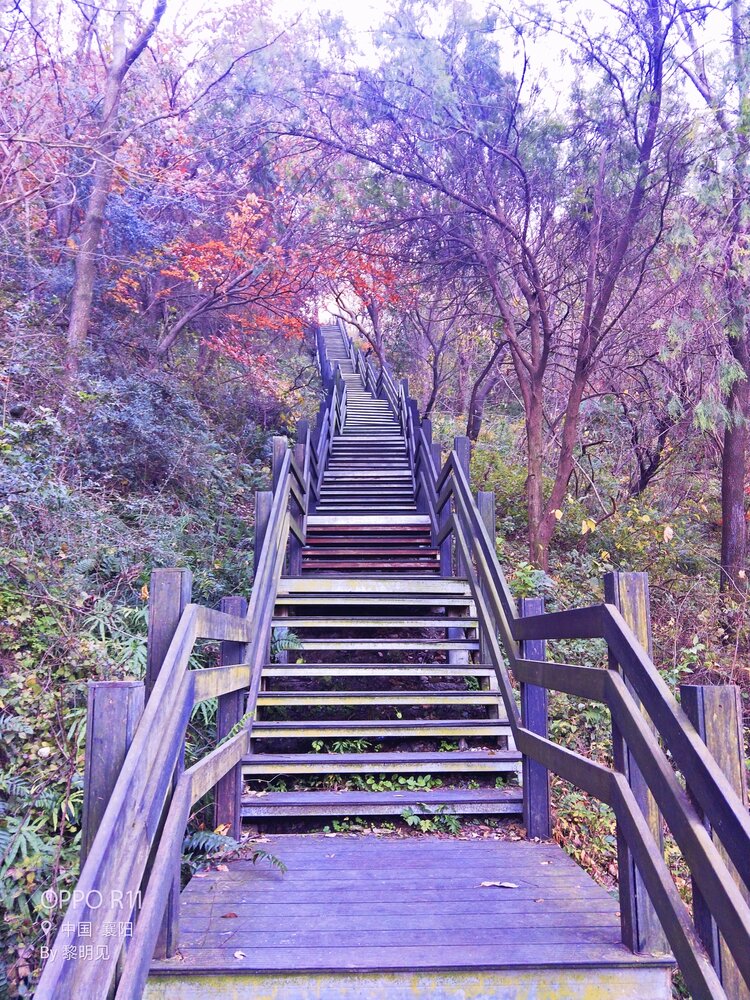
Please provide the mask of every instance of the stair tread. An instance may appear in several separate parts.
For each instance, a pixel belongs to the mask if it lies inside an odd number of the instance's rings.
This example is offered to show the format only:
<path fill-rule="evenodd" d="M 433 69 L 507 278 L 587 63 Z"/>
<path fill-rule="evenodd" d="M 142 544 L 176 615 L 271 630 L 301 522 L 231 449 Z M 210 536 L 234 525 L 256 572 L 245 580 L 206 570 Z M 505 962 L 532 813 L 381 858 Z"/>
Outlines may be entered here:
<path fill-rule="evenodd" d="M 343 791 L 335 792 L 314 790 L 281 792 L 264 792 L 258 796 L 242 795 L 242 805 L 257 802 L 260 797 L 265 804 L 298 802 L 300 804 L 334 804 L 365 805 L 377 802 L 392 802 L 407 805 L 429 805 L 431 799 L 433 803 L 509 802 L 522 802 L 522 789 L 516 785 L 502 788 L 481 789 L 445 788 L 427 789 L 416 791 Z"/>
<path fill-rule="evenodd" d="M 367 650 L 371 649 L 380 650 L 450 650 L 475 651 L 479 649 L 479 644 L 478 640 L 456 639 L 426 639 L 422 638 L 408 639 L 377 638 L 371 639 L 360 639 L 350 638 L 340 639 L 318 638 L 314 639 L 306 638 L 300 638 L 300 649 L 315 650 Z"/>
<path fill-rule="evenodd" d="M 500 692 L 487 690 L 465 691 L 444 690 L 440 691 L 417 690 L 409 691 L 377 691 L 276 690 L 261 692 L 258 696 L 258 706 L 279 705 L 293 706 L 298 705 L 333 705 L 341 707 L 358 704 L 383 705 L 487 705 L 498 705 L 502 702 Z"/>
<path fill-rule="evenodd" d="M 494 675 L 494 667 L 468 664 L 462 665 L 454 665 L 434 663 L 399 664 L 383 663 L 374 664 L 344 663 L 323 664 L 315 663 L 309 664 L 270 664 L 263 668 L 264 676 L 271 677 L 314 676 L 395 676 L 410 676 L 477 677 L 490 677 Z"/>
<path fill-rule="evenodd" d="M 401 763 L 439 763 L 445 760 L 463 764 L 482 762 L 516 762 L 521 760 L 522 756 L 517 750 L 483 749 L 482 750 L 418 752 L 410 751 L 383 751 L 359 753 L 323 753 L 277 754 L 269 753 L 248 755 L 243 759 L 243 763 L 256 763 L 260 765 L 291 764 L 308 762 L 325 766 L 338 763 L 350 765 L 365 764 L 381 764 L 385 767 Z"/>
<path fill-rule="evenodd" d="M 290 731 L 307 730 L 315 731 L 330 730 L 335 734 L 350 734 L 354 732 L 369 732 L 376 733 L 382 730 L 387 730 L 400 733 L 413 731 L 417 733 L 438 730 L 459 733 L 470 730 L 492 735 L 497 734 L 506 735 L 509 723 L 495 719 L 478 719 L 474 720 L 460 719 L 436 720 L 346 720 L 316 720 L 297 722 L 286 720 L 273 722 L 261 720 L 253 723 L 252 731 L 254 736 L 272 732 L 287 735 Z"/>
<path fill-rule="evenodd" d="M 375 617 L 359 616 L 354 618 L 341 616 L 313 617 L 291 616 L 272 619 L 272 627 L 293 626 L 299 628 L 333 627 L 350 628 L 433 628 L 454 627 L 477 628 L 477 619 L 468 617 L 442 618 Z"/>

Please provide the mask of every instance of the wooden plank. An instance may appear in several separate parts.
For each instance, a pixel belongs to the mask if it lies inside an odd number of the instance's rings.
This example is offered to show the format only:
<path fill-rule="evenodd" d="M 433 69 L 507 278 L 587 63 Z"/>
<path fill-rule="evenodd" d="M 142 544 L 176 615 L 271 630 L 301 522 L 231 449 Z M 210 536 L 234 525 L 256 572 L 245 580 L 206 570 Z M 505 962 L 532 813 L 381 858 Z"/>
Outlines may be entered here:
<path fill-rule="evenodd" d="M 283 706 L 287 707 L 308 706 L 403 705 L 482 705 L 497 704 L 500 697 L 499 693 L 480 691 L 444 691 L 440 692 L 423 690 L 411 691 L 395 690 L 379 691 L 268 691 L 259 693 L 258 706 Z"/>
<path fill-rule="evenodd" d="M 591 607 L 546 613 L 540 616 L 531 616 L 525 619 L 516 619 L 512 626 L 513 635 L 518 640 L 536 640 L 590 638 L 603 638 L 602 605 L 596 605 Z"/>
<path fill-rule="evenodd" d="M 471 482 L 470 473 L 471 443 L 467 436 L 455 436 L 453 446 L 453 453 L 456 462 L 460 467 L 469 486 Z M 467 568 L 461 559 L 457 558 L 456 576 L 463 577 L 467 575 Z"/>
<path fill-rule="evenodd" d="M 358 513 L 352 515 L 322 514 L 313 514 L 308 517 L 308 526 L 313 527 L 320 525 L 372 525 L 376 526 L 385 525 L 422 525 L 429 526 L 430 522 L 429 517 L 421 514 L 392 514 L 388 513 L 375 515 Z"/>
<path fill-rule="evenodd" d="M 176 633 L 183 613 L 190 603 L 192 588 L 192 575 L 189 570 L 181 569 L 155 570 L 152 575 L 149 596 L 149 618 L 146 677 L 146 700 L 150 696 Z M 156 945 L 156 953 L 163 957 L 173 954 L 176 943 L 180 885 L 179 860 L 172 870 L 172 880 Z M 181 747 L 171 778 L 172 789 L 175 788 L 184 769 L 184 747 Z M 196 632 L 199 627 L 200 613 L 197 609 L 195 615 Z"/>
<path fill-rule="evenodd" d="M 214 798 L 214 827 L 227 826 L 229 835 L 239 840 L 241 833 L 241 816 L 240 803 L 242 788 L 242 769 L 238 765 L 234 770 L 221 777 L 216 786 Z M 216 731 L 216 739 L 219 744 L 240 720 L 244 712 L 244 693 L 241 688 L 218 697 Z M 248 647 L 246 643 L 223 641 L 220 647 L 220 669 L 229 666 L 242 664 L 246 657 Z M 236 617 L 244 617 L 247 613 L 247 601 L 241 596 L 223 597 L 220 602 L 220 611 Z"/>
<path fill-rule="evenodd" d="M 733 685 L 701 686 L 697 685 L 680 685 L 680 691 L 682 708 L 742 801 L 748 805 L 747 774 L 744 758 L 743 711 L 740 688 Z M 696 928 L 728 996 L 742 1000 L 750 999 L 750 990 L 740 974 L 736 963 L 697 884 L 693 881 L 693 911 Z M 750 902 L 748 890 L 742 882 L 719 840 L 715 838 L 716 845 L 746 902 Z"/>
<path fill-rule="evenodd" d="M 89 681 L 87 696 L 87 733 L 85 757 L 81 851 L 81 867 L 84 864 L 114 788 L 143 711 L 145 702 L 145 686 L 143 681 Z"/>
<path fill-rule="evenodd" d="M 253 737 L 257 739 L 280 738 L 358 737 L 401 738 L 414 736 L 424 738 L 467 736 L 507 736 L 508 724 L 497 720 L 426 720 L 422 721 L 394 720 L 389 722 L 337 720 L 336 721 L 272 722 L 256 722 L 253 727 Z M 592 764 L 592 770 L 607 770 Z M 566 755 L 572 752 L 564 751 Z"/>
<path fill-rule="evenodd" d="M 396 616 L 377 618 L 364 617 L 350 618 L 339 616 L 302 617 L 300 614 L 285 618 L 274 618 L 273 627 L 285 625 L 295 628 L 370 629 L 413 629 L 417 628 L 432 629 L 444 627 L 446 618 L 422 617 L 401 618 Z M 458 628 L 476 628 L 477 624 L 476 618 L 455 617 L 450 619 L 452 625 Z"/>
<path fill-rule="evenodd" d="M 727 1000 L 720 983 L 701 946 L 686 906 L 680 897 L 670 872 L 663 859 L 653 848 L 653 839 L 645 818 L 624 775 L 614 771 L 612 778 L 612 800 L 620 829 L 648 890 L 649 897 L 661 915 L 662 926 L 688 987 L 689 994 L 698 1000 Z"/>
<path fill-rule="evenodd" d="M 299 648 L 303 650 L 331 650 L 371 650 L 382 651 L 429 650 L 462 650 L 473 651 L 479 648 L 479 641 L 469 640 L 437 640 L 421 638 L 411 640 L 405 639 L 319 639 L 302 638 Z"/>
<path fill-rule="evenodd" d="M 621 615 L 612 605 L 604 605 L 605 638 L 629 681 L 669 749 L 675 764 L 685 777 L 693 795 L 722 841 L 724 847 L 746 885 L 750 886 L 750 816 L 741 800 L 719 768 L 703 742 Z"/>
<path fill-rule="evenodd" d="M 595 701 L 606 703 L 608 695 L 608 678 L 606 672 L 600 668 L 553 662 L 518 659 L 513 662 L 513 672 L 515 677 L 525 683 Z M 525 646 L 532 641 L 524 641 Z"/>
<path fill-rule="evenodd" d="M 271 464 L 272 472 L 272 492 L 276 493 L 282 474 L 282 468 L 288 451 L 289 451 L 287 438 L 279 435 L 272 436 L 272 460 Z"/>
<path fill-rule="evenodd" d="M 475 772 L 498 773 L 517 770 L 521 756 L 514 751 L 500 750 L 485 751 L 442 751 L 438 753 L 420 753 L 403 751 L 392 753 L 380 751 L 376 753 L 353 754 L 255 754 L 243 760 L 244 775 L 278 773 L 292 774 L 317 773 L 346 774 L 355 773 L 408 773 Z"/>
<path fill-rule="evenodd" d="M 750 909 L 739 891 L 693 805 L 678 781 L 671 763 L 661 749 L 655 736 L 621 677 L 615 671 L 609 671 L 612 690 L 610 701 L 612 715 L 658 804 L 701 892 L 711 910 L 744 977 L 750 980 Z M 665 932 L 669 933 L 666 923 L 674 918 L 672 913 L 660 908 L 659 917 Z M 661 856 L 652 834 L 647 842 L 648 850 L 661 861 Z M 636 857 L 640 874 L 646 877 Z M 670 937 L 673 950 L 678 947 Z M 649 890 L 650 899 L 654 902 L 653 893 Z"/>
<path fill-rule="evenodd" d="M 254 568 L 256 572 L 259 565 L 262 548 L 268 524 L 273 498 L 273 493 L 270 491 L 256 491 L 255 496 L 255 525 L 254 548 Z"/>
<path fill-rule="evenodd" d="M 246 618 L 228 614 L 217 610 L 195 605 L 196 613 L 197 638 L 246 643 L 250 641 L 253 635 L 252 625 Z"/>
<path fill-rule="evenodd" d="M 407 792 L 320 792 L 316 791 L 264 793 L 260 796 L 243 796 L 242 807 L 244 816 L 298 815 L 334 816 L 359 815 L 397 815 L 407 808 L 427 817 L 443 812 L 459 814 L 481 813 L 486 815 L 511 813 L 520 814 L 522 810 L 522 793 L 519 787 L 499 789 L 437 789 L 433 791 Z"/>
<path fill-rule="evenodd" d="M 145 698 L 148 702 L 168 649 L 182 614 L 191 599 L 192 587 L 192 575 L 190 570 L 182 568 L 161 568 L 153 571 L 150 578 L 149 589 L 147 656 L 145 683 Z"/>
<path fill-rule="evenodd" d="M 481 968 L 512 967 L 514 988 L 502 997 L 514 1000 L 525 965 L 535 971 L 528 988 L 537 988 L 544 964 L 576 970 L 609 962 L 612 969 L 661 969 L 665 976 L 662 993 L 641 982 L 643 993 L 604 993 L 612 1000 L 667 1000 L 666 976 L 670 960 L 640 958 L 620 947 L 615 903 L 553 845 L 544 845 L 410 838 L 405 842 L 389 838 L 270 837 L 263 846 L 289 865 L 285 875 L 251 866 L 248 862 L 229 863 L 229 871 L 192 882 L 184 892 L 186 926 L 191 926 L 180 964 L 157 963 L 153 971 L 165 975 L 170 968 L 212 970 L 274 967 L 278 972 L 329 967 L 344 973 L 347 982 L 358 969 L 399 967 L 409 971 L 411 985 L 416 968 L 464 968 L 471 971 L 474 994 Z M 481 888 L 480 882 L 490 879 L 513 881 L 519 888 L 511 890 Z M 560 996 L 588 996 L 585 985 L 558 989 Z M 374 996 L 358 981 L 359 996 Z M 231 922 L 221 918 L 228 910 L 238 915 Z M 245 959 L 233 958 L 237 949 L 244 951 Z M 518 852 L 518 845 L 540 850 Z M 547 878 L 555 871 L 554 889 Z M 302 985 L 296 995 L 306 995 Z"/>
<path fill-rule="evenodd" d="M 618 865 L 622 919 L 623 942 L 634 951 L 663 951 L 666 947 L 666 940 L 654 908 L 650 902 L 643 882 L 622 835 L 618 834 Z M 650 610 L 647 574 L 641 573 L 612 573 L 604 574 L 605 600 L 617 608 L 651 658 L 652 652 Z M 615 767 L 626 776 L 651 830 L 658 850 L 663 854 L 663 834 L 661 817 L 655 801 L 622 735 L 613 720 L 613 752 Z M 619 670 L 616 658 L 610 655 L 610 669 Z"/>
<path fill-rule="evenodd" d="M 455 666 L 439 663 L 425 664 L 421 663 L 403 664 L 380 663 L 374 664 L 345 663 L 329 664 L 316 664 L 271 665 L 264 667 L 264 677 L 314 677 L 353 676 L 372 677 L 385 676 L 422 677 L 437 676 L 449 678 L 484 677 L 495 676 L 494 667 L 469 664 Z M 201 670 L 200 675 L 196 672 L 196 682 L 205 671 Z"/>
<path fill-rule="evenodd" d="M 230 666 L 221 666 L 214 668 L 207 668 L 193 671 L 191 675 L 194 681 L 193 694 L 195 704 L 208 699 L 225 696 L 230 697 L 249 685 L 251 677 L 251 667 L 247 662 Z"/>
<path fill-rule="evenodd" d="M 523 759 L 524 823 L 529 838 L 548 839 L 551 835 L 550 782 L 549 771 L 539 762 L 525 755 Z M 526 729 L 544 738 L 548 738 L 548 709 L 547 692 L 544 687 L 521 681 L 521 722 Z M 522 656 L 529 661 L 544 661 L 546 653 L 544 640 L 525 640 L 521 645 Z M 542 598 L 520 598 L 519 603 L 519 612 L 521 619 L 527 615 L 540 615 L 544 613 L 544 602 Z M 518 660 L 513 666 L 518 677 Z"/>
<path fill-rule="evenodd" d="M 115 891 L 137 891 L 147 863 L 152 838 L 156 831 L 174 767 L 183 745 L 185 728 L 192 708 L 191 679 L 183 675 L 195 638 L 195 611 L 189 605 L 181 620 L 145 710 L 77 885 L 78 893 L 71 903 L 55 938 L 54 951 L 44 969 L 35 995 L 46 1000 L 54 1000 L 61 996 L 105 996 L 119 953 L 118 941 L 104 939 L 105 923 L 123 918 Z M 85 942 L 95 947 L 108 945 L 107 957 L 96 963 L 64 960 L 64 949 L 78 944 L 76 929 L 81 922 L 92 924 L 92 936 Z M 169 714 L 164 711 L 164 704 L 172 706 Z M 95 898 L 101 905 L 92 905 Z"/>

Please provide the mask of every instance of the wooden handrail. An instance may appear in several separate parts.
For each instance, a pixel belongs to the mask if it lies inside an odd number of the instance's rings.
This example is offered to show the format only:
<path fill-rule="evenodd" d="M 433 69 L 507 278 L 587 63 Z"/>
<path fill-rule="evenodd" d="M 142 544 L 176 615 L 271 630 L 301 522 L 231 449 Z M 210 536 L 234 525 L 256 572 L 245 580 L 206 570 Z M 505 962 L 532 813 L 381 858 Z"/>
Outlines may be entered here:
<path fill-rule="evenodd" d="M 422 475 L 434 522 L 449 503 L 452 511 L 437 534 L 436 543 L 452 536 L 466 573 L 516 744 L 523 753 L 611 806 L 694 999 L 726 997 L 716 973 L 705 954 L 690 917 L 623 773 L 578 755 L 523 727 L 505 661 L 516 680 L 604 703 L 628 745 L 708 905 L 743 978 L 750 984 L 750 910 L 703 821 L 704 815 L 746 885 L 750 885 L 750 816 L 618 610 L 609 604 L 519 618 L 515 606 L 455 451 L 435 478 Z M 616 670 L 524 659 L 518 654 L 518 641 L 530 639 L 605 638 L 614 658 L 642 704 L 642 709 Z M 684 776 L 702 816 L 677 779 L 672 762 Z M 645 710 L 665 744 L 663 749 L 643 716 Z"/>
<path fill-rule="evenodd" d="M 111 988 L 124 941 L 106 936 L 106 925 L 123 919 L 123 900 L 130 900 L 130 910 L 142 890 L 142 903 L 116 992 L 117 1000 L 137 1000 L 142 993 L 179 858 L 190 808 L 240 761 L 248 750 L 263 664 L 267 658 L 277 587 L 283 570 L 289 534 L 300 532 L 289 510 L 290 497 L 307 492 L 299 489 L 291 451 L 286 452 L 281 464 L 246 619 L 191 604 L 183 612 L 86 861 L 37 988 L 36 996 L 45 1000 L 72 997 L 106 998 Z M 182 752 L 191 712 L 196 701 L 248 687 L 246 723 L 240 732 L 181 775 L 172 791 L 173 776 Z M 246 643 L 249 653 L 242 665 L 194 671 L 188 669 L 190 655 L 198 638 Z M 91 923 L 91 935 L 85 941 L 106 956 L 95 962 L 68 957 L 79 923 Z"/>

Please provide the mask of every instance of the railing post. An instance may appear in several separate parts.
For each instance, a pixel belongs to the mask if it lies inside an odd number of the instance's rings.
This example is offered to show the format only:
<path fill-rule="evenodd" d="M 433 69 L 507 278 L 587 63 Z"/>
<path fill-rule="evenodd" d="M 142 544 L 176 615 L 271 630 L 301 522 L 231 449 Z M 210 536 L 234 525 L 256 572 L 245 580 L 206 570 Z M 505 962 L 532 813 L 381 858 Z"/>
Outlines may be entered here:
<path fill-rule="evenodd" d="M 88 681 L 86 736 L 81 847 L 81 868 L 86 860 L 123 764 L 145 705 L 145 686 L 143 681 Z"/>
<path fill-rule="evenodd" d="M 618 830 L 617 839 L 620 906 L 623 943 L 634 952 L 666 953 L 669 949 L 660 922 L 626 843 Z M 648 578 L 647 573 L 613 572 L 604 575 L 605 601 L 615 606 L 650 657 L 652 656 L 652 644 Z M 617 726 L 612 724 L 614 766 L 626 776 L 653 836 L 659 853 L 663 856 L 663 838 L 662 819 L 655 801 Z M 617 661 L 610 655 L 610 669 L 620 670 Z M 637 699 L 632 687 L 628 684 L 631 694 Z"/>
<path fill-rule="evenodd" d="M 494 491 L 478 491 L 477 496 L 477 505 L 478 511 L 490 538 L 494 540 L 496 516 L 495 495 Z M 479 639 L 480 645 L 479 662 L 485 665 L 492 663 L 488 646 L 486 632 L 480 625 L 479 632 Z M 482 690 L 498 692 L 499 699 L 499 684 L 494 671 L 490 676 L 481 678 L 481 686 Z M 500 719 L 499 700 L 497 704 L 488 706 L 487 711 L 487 717 L 491 719 Z M 480 589 L 486 597 L 487 586 L 484 582 L 480 581 Z M 499 741 L 507 738 L 500 737 L 497 745 L 504 745 Z"/>
<path fill-rule="evenodd" d="M 189 570 L 177 568 L 159 568 L 152 572 L 149 584 L 147 659 L 145 681 L 145 700 L 148 700 L 185 607 L 190 603 L 192 591 L 192 575 Z"/>
<path fill-rule="evenodd" d="M 149 595 L 149 621 L 147 659 L 146 699 L 147 700 L 163 664 L 165 655 L 175 633 L 184 607 L 190 603 L 192 588 L 192 573 L 185 569 L 157 569 L 152 574 Z M 169 891 L 163 919 L 155 951 L 156 957 L 171 957 L 176 951 L 178 934 L 181 858 L 179 854 L 174 860 L 171 886 Z M 184 769 L 184 743 L 172 779 L 172 789 L 176 785 Z"/>
<path fill-rule="evenodd" d="M 302 554 L 302 543 L 290 530 L 289 541 L 289 576 L 298 578 L 301 574 Z M 300 527 L 304 530 L 306 515 L 307 491 L 303 485 L 299 487 L 304 493 L 305 505 L 300 505 L 294 496 L 291 497 L 291 515 L 298 523 Z M 300 438 L 300 430 L 298 426 L 298 440 L 293 449 L 295 462 L 304 475 L 305 455 L 305 437 Z M 305 420 L 305 430 L 307 424 Z"/>
<path fill-rule="evenodd" d="M 450 577 L 453 575 L 452 558 L 452 547 L 453 539 L 449 534 L 440 545 L 439 551 L 440 557 L 440 572 L 442 577 Z M 432 452 L 433 460 L 438 476 L 443 466 L 442 449 L 437 442 L 432 445 Z M 437 512 L 438 530 L 439 532 L 448 520 L 450 516 L 449 504 L 446 504 L 441 510 Z"/>
<path fill-rule="evenodd" d="M 477 507 L 490 539 L 494 541 L 496 520 L 496 507 L 494 491 L 477 491 Z M 482 630 L 480 630 L 480 660 L 482 664 L 489 664 L 491 660 L 486 638 Z M 486 584 L 480 581 L 481 592 L 486 593 Z"/>
<path fill-rule="evenodd" d="M 469 461 L 469 445 L 468 438 L 456 436 L 454 440 L 454 448 L 460 465 L 468 481 L 470 476 Z M 469 662 L 469 653 L 465 651 L 448 651 L 448 662 L 452 664 L 464 664 Z M 456 551 L 456 576 L 461 577 L 468 575 L 468 568 L 465 566 L 457 548 Z M 464 639 L 466 635 L 464 628 L 453 628 L 447 630 L 448 639 Z M 455 609 L 449 612 L 449 617 L 456 614 Z M 455 515 L 455 503 L 452 503 L 453 509 Z"/>
<path fill-rule="evenodd" d="M 215 791 L 214 814 L 214 828 L 228 826 L 228 835 L 239 841 L 241 834 L 242 765 L 238 764 L 234 769 L 219 779 Z M 218 699 L 216 732 L 217 744 L 223 740 L 242 717 L 244 709 L 245 690 L 238 690 L 221 695 Z M 219 661 L 221 666 L 243 663 L 246 657 L 247 643 L 223 641 L 220 644 Z M 247 613 L 247 601 L 242 597 L 235 596 L 221 598 L 220 611 L 239 617 L 245 617 Z"/>
<path fill-rule="evenodd" d="M 733 685 L 704 686 L 698 685 L 680 685 L 681 706 L 746 808 L 748 803 L 747 775 L 744 760 L 743 713 L 740 688 Z M 693 882 L 693 912 L 696 929 L 718 974 L 727 996 L 735 1000 L 750 1000 L 750 991 L 738 969 L 694 880 Z M 713 839 L 746 901 L 750 903 L 750 895 L 718 839 Z"/>
<path fill-rule="evenodd" d="M 276 435 L 272 439 L 272 491 L 275 492 L 279 481 L 282 466 L 288 447 L 287 437 Z"/>
<path fill-rule="evenodd" d="M 522 763 L 523 773 L 523 799 L 524 821 L 528 838 L 548 839 L 551 835 L 550 792 L 549 772 L 542 764 L 524 755 Z M 548 733 L 548 700 L 546 688 L 521 682 L 520 689 L 522 727 L 547 739 Z M 531 660 L 544 660 L 546 656 L 546 642 L 538 640 L 523 640 L 520 645 L 521 658 Z M 522 598 L 517 602 L 520 616 L 525 617 L 544 613 L 544 598 Z"/>
<path fill-rule="evenodd" d="M 469 439 L 465 436 L 456 436 L 454 439 L 454 450 L 460 466 L 466 478 L 467 483 L 470 485 L 470 460 L 471 448 Z M 464 566 L 460 555 L 456 553 L 456 573 L 458 577 L 468 576 L 468 567 Z"/>
<path fill-rule="evenodd" d="M 267 528 L 274 494 L 270 491 L 256 491 L 255 496 L 255 525 L 254 548 L 254 568 L 256 572 L 259 565 L 260 558 Z"/>

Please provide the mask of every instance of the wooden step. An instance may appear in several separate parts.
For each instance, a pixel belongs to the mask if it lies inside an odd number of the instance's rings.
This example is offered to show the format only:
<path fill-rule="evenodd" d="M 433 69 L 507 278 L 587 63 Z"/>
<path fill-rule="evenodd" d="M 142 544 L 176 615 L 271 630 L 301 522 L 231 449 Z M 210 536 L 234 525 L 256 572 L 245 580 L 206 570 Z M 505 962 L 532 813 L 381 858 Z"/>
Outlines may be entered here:
<path fill-rule="evenodd" d="M 431 530 L 429 526 L 418 524 L 384 524 L 380 526 L 359 523 L 347 524 L 310 524 L 310 516 L 308 522 L 308 537 L 323 537 L 327 534 L 344 532 L 349 535 L 376 535 L 380 537 L 395 534 L 399 536 L 406 535 L 413 535 L 417 537 L 431 537 Z"/>
<path fill-rule="evenodd" d="M 402 561 L 406 560 L 419 564 L 434 562 L 439 562 L 439 551 L 432 549 L 414 547 L 410 548 L 376 547 L 376 551 L 355 545 L 344 548 L 337 548 L 326 546 L 307 546 L 302 549 L 303 559 L 312 564 L 313 561 L 348 558 L 357 562 L 373 562 L 377 566 L 381 566 L 383 562 Z"/>
<path fill-rule="evenodd" d="M 465 597 L 471 600 L 471 589 L 465 580 L 454 578 L 444 578 L 430 579 L 398 577 L 392 580 L 382 577 L 352 576 L 345 580 L 323 579 L 317 581 L 311 578 L 285 577 L 280 580 L 278 591 L 279 595 L 290 594 L 309 593 L 317 590 L 323 593 L 343 593 L 347 595 L 354 593 L 363 593 L 367 596 L 374 596 L 379 594 L 392 595 L 398 594 L 425 597 L 435 595 Z"/>
<path fill-rule="evenodd" d="M 477 618 L 457 617 L 453 618 L 443 617 L 371 617 L 361 616 L 353 617 L 337 616 L 315 617 L 290 616 L 273 618 L 272 627 L 309 628 L 353 629 L 437 629 L 449 627 L 473 629 L 477 628 Z"/>
<path fill-rule="evenodd" d="M 276 690 L 261 692 L 258 696 L 258 705 L 262 707 L 279 706 L 290 708 L 302 706 L 379 706 L 386 705 L 396 707 L 407 705 L 434 706 L 452 705 L 458 708 L 471 705 L 499 705 L 501 700 L 500 692 L 484 691 L 431 691 L 425 690 L 407 691 L 298 691 Z"/>
<path fill-rule="evenodd" d="M 366 720 L 290 721 L 257 721 L 252 724 L 252 739 L 282 739 L 338 737 L 350 739 L 362 738 L 367 739 L 406 738 L 434 739 L 470 737 L 488 738 L 509 735 L 510 724 L 499 720 L 485 719 L 461 720 L 394 720 L 388 721 Z"/>
<path fill-rule="evenodd" d="M 376 752 L 356 754 L 321 753 L 293 754 L 256 754 L 245 757 L 242 762 L 245 777 L 265 775 L 296 774 L 356 774 L 403 773 L 426 774 L 479 772 L 484 773 L 517 773 L 522 759 L 518 751 L 502 750 L 479 750 L 475 751 L 447 751 L 427 753 L 405 752 Z"/>
<path fill-rule="evenodd" d="M 316 605 L 337 607 L 353 606 L 358 608 L 366 606 L 395 606 L 423 607 L 427 610 L 439 607 L 454 608 L 472 607 L 469 597 L 438 597 L 430 595 L 425 596 L 381 593 L 366 597 L 360 595 L 338 594 L 333 595 L 324 593 L 318 594 L 281 595 L 277 597 L 277 606 L 292 607 L 307 607 Z M 470 610 L 467 615 L 475 617 Z"/>
<path fill-rule="evenodd" d="M 332 551 L 342 546 L 347 552 L 353 548 L 359 551 L 363 551 L 369 554 L 369 548 L 374 547 L 379 551 L 386 550 L 392 554 L 403 549 L 406 553 L 417 552 L 434 551 L 428 534 L 421 537 L 416 535 L 406 536 L 391 534 L 385 536 L 373 532 L 365 535 L 361 534 L 356 536 L 346 534 L 308 535 L 307 547 L 314 551 Z"/>
<path fill-rule="evenodd" d="M 263 677 L 331 677 L 336 676 L 359 677 L 438 677 L 453 678 L 476 677 L 491 677 L 495 675 L 494 667 L 465 664 L 453 665 L 438 663 L 395 664 L 391 663 L 362 664 L 358 663 L 304 663 L 302 664 L 268 664 L 263 669 Z"/>
<path fill-rule="evenodd" d="M 398 815 L 407 809 L 426 816 L 442 813 L 467 815 L 488 814 L 521 814 L 524 798 L 519 787 L 495 789 L 436 789 L 432 791 L 376 792 L 347 791 L 343 792 L 310 791 L 296 792 L 272 792 L 242 796 L 241 807 L 243 817 L 302 816 L 351 816 Z"/>
<path fill-rule="evenodd" d="M 331 638 L 301 638 L 299 649 L 304 650 L 339 650 L 343 651 L 372 650 L 385 652 L 410 650 L 417 651 L 478 651 L 479 641 L 467 639 L 386 638 L 374 638 L 370 639 L 358 638 L 335 639 Z"/>

